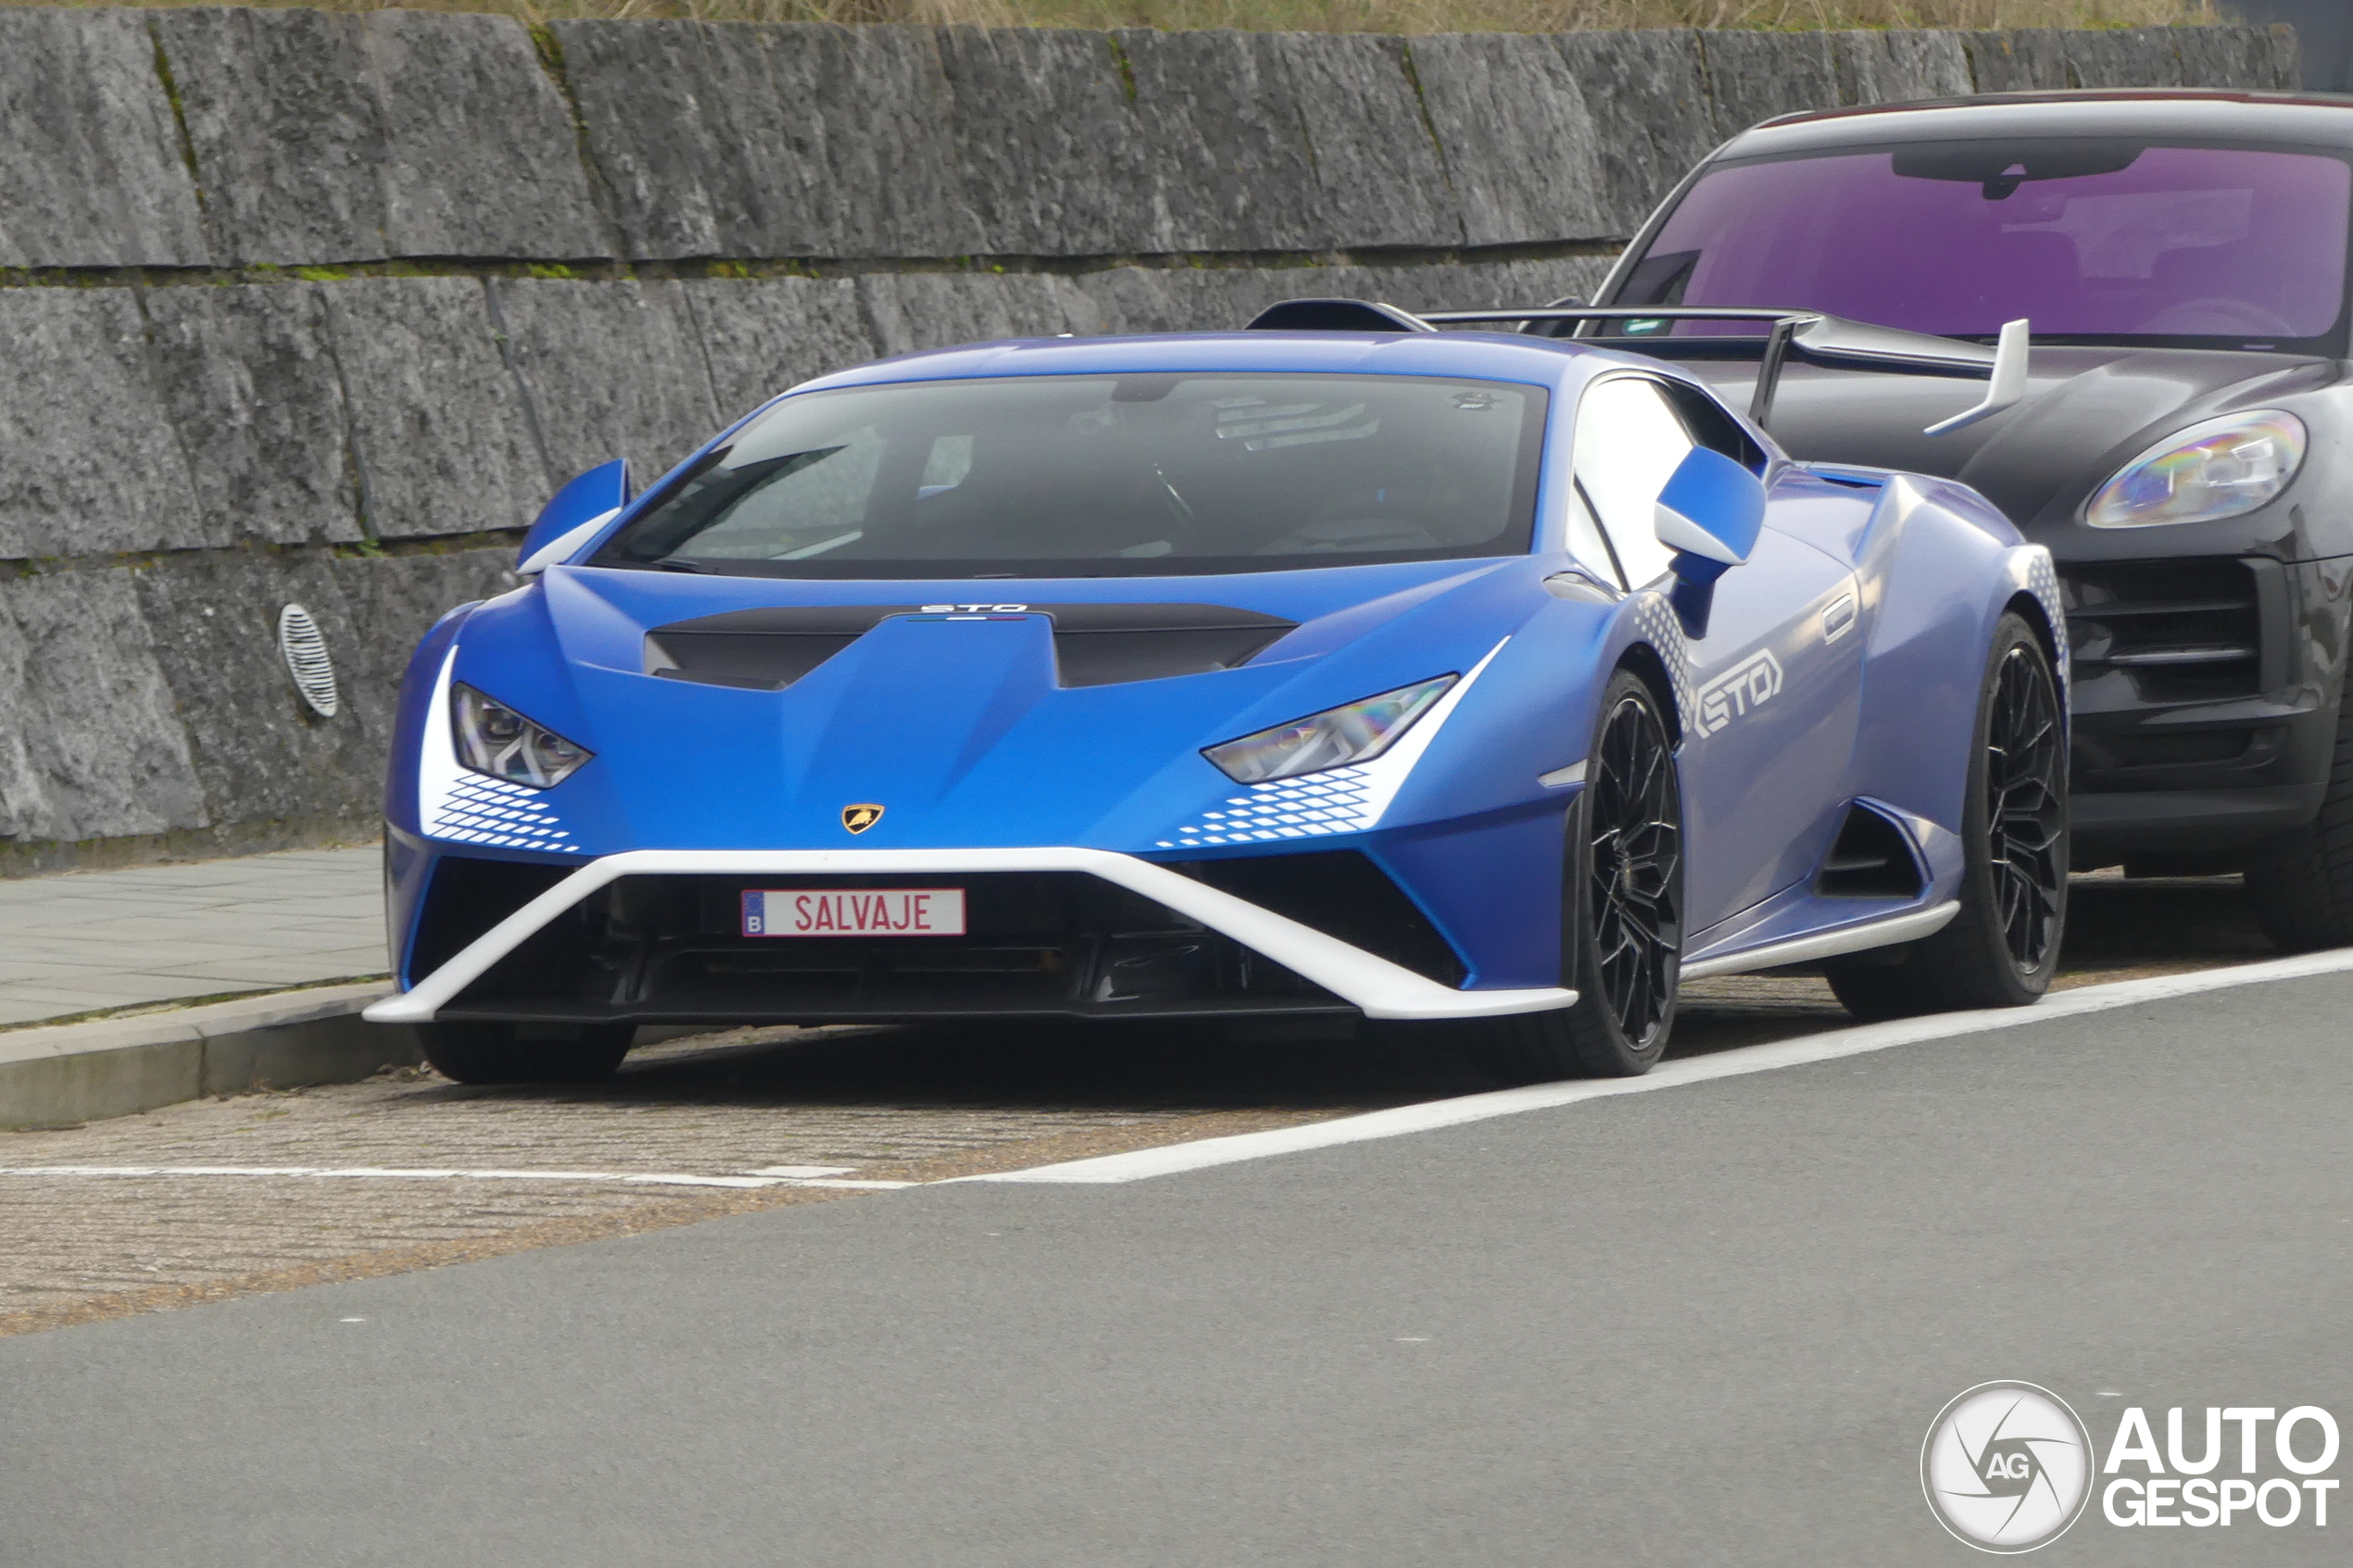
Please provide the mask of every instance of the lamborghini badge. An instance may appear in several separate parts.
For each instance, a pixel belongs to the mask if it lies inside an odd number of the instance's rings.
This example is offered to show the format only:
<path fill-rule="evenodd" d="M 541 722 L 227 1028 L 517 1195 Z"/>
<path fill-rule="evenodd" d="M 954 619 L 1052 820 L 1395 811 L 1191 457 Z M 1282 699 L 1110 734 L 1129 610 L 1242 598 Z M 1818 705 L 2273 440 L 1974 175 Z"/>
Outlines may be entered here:
<path fill-rule="evenodd" d="M 852 834 L 861 834 L 875 825 L 883 816 L 885 808 L 880 804 L 862 803 L 845 806 L 841 811 L 841 822 L 845 829 Z"/>

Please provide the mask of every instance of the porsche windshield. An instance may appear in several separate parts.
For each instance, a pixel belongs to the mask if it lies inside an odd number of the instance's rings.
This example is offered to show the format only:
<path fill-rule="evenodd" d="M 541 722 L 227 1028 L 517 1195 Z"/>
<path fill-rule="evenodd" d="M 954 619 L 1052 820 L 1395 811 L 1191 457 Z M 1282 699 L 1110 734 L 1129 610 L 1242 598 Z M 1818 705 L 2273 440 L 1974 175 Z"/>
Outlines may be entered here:
<path fill-rule="evenodd" d="M 1546 394 L 1538 387 L 1478 380 L 1218 373 L 1048 376 L 897 383 L 810 394 L 777 404 L 687 471 L 608 544 L 590 563 L 774 576 L 880 578 L 1221 572 L 1523 553 L 1529 546 Z"/>
<path fill-rule="evenodd" d="M 1685 194 L 1611 303 L 1788 306 L 1940 335 L 1992 338 L 2006 320 L 2027 317 L 2036 338 L 2108 343 L 2311 349 L 2341 331 L 2352 174 L 2343 157 L 2306 151 L 2152 145 L 2113 140 L 2054 139 L 1919 144 L 1896 149 L 1730 164 L 1706 174 Z M 1691 322 L 1678 333 L 1763 331 L 1761 327 Z"/>

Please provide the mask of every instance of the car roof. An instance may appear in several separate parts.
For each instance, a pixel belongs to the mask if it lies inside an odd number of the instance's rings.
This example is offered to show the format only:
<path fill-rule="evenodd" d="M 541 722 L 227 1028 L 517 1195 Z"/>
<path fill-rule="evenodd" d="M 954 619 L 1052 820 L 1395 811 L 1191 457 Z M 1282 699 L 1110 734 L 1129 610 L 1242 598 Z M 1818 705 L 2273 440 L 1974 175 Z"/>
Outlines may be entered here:
<path fill-rule="evenodd" d="M 1624 356 L 1570 340 L 1486 332 L 1381 332 L 1260 331 L 1098 337 L 1022 339 L 902 355 L 822 377 L 794 389 L 795 393 L 912 381 L 1034 375 L 1096 375 L 1165 372 L 1313 372 L 1481 378 L 1556 386 L 1597 358 L 1619 361 Z"/>
<path fill-rule="evenodd" d="M 1717 158 L 1783 155 L 1842 147 L 1993 137 L 2052 135 L 2106 135 L 2289 143 L 2353 150 L 2353 96 L 2295 93 L 2186 89 L 2142 89 L 2008 94 L 1823 110 L 1779 117 L 1742 133 L 1718 150 Z"/>

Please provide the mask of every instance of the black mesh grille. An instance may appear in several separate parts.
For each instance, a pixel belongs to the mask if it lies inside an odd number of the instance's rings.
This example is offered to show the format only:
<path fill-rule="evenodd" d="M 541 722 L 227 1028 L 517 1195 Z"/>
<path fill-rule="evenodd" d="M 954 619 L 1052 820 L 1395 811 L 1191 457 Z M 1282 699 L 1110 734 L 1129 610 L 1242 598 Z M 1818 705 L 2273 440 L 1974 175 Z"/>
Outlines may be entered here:
<path fill-rule="evenodd" d="M 574 871 L 578 866 L 520 862 L 446 855 L 435 862 L 427 889 L 409 966 L 411 980 L 429 974 L 506 917 Z"/>
<path fill-rule="evenodd" d="M 2207 558 L 2070 566 L 2061 573 L 2073 659 L 2083 679 L 2116 669 L 2127 672 L 2140 699 L 2158 703 L 2246 696 L 2262 689 L 2261 618 L 2256 580 L 2248 563 L 2233 558 Z"/>
<path fill-rule="evenodd" d="M 1116 1017 L 1353 1011 L 1336 997 L 1274 961 L 1114 884 L 1073 872 L 900 875 L 622 877 L 549 925 L 464 990 L 443 1017 L 689 1022 L 902 1020 L 994 1013 Z M 967 932 L 963 936 L 759 937 L 742 934 L 743 894 L 750 890 L 945 887 L 964 891 Z"/>
<path fill-rule="evenodd" d="M 1817 892 L 1823 897 L 1917 898 L 1924 889 L 1918 859 L 1906 836 L 1892 821 L 1858 801 L 1850 806 L 1836 840 L 1817 878 Z"/>
<path fill-rule="evenodd" d="M 1458 954 L 1397 884 L 1363 852 L 1351 850 L 1289 855 L 1254 856 L 1170 864 L 1216 887 L 1348 943 L 1446 985 L 1460 986 L 1467 972 Z"/>

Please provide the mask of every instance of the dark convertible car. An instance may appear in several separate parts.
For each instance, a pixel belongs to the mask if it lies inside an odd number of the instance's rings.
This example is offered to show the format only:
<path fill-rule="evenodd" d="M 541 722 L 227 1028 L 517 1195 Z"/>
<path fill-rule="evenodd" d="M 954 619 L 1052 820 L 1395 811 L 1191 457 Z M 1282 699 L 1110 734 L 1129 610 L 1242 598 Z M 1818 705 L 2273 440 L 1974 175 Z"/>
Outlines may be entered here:
<path fill-rule="evenodd" d="M 2242 870 L 2264 925 L 2289 948 L 2353 944 L 2353 724 L 2347 721 L 2347 587 L 2353 577 L 2353 371 L 2347 368 L 2347 224 L 2353 221 L 2353 99 L 2174 90 L 2009 95 L 1788 116 L 1737 136 L 1689 176 L 1648 223 L 1602 287 L 1607 320 L 1536 327 L 1640 341 L 1643 354 L 1676 358 L 1750 404 L 1793 455 L 1951 475 L 1987 495 L 2057 558 L 2069 611 L 2076 678 L 2072 794 L 2077 863 L 2151 875 Z M 1718 305 L 1798 310 L 1986 345 L 2008 323 L 2026 373 L 1988 399 L 1982 383 L 1821 364 L 1768 321 L 1664 313 Z"/>

